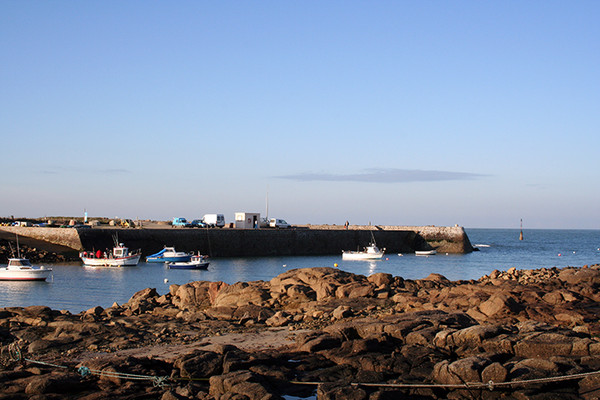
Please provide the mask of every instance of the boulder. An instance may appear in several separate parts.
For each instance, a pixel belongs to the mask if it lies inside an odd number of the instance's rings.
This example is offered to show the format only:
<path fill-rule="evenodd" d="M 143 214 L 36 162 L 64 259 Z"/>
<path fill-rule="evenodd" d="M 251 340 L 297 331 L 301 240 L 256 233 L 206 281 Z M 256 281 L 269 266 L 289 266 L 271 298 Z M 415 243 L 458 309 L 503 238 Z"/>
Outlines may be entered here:
<path fill-rule="evenodd" d="M 269 292 L 264 283 L 262 282 L 253 282 L 249 283 L 240 282 L 223 287 L 218 293 L 212 305 L 214 307 L 237 307 L 252 304 L 259 306 L 266 304 L 266 300 L 270 298 Z"/>
<path fill-rule="evenodd" d="M 223 398 L 222 395 L 229 399 L 235 399 L 235 394 L 242 395 L 245 397 L 237 397 L 240 399 L 244 398 L 250 400 L 270 400 L 281 399 L 281 397 L 272 393 L 267 389 L 265 381 L 260 376 L 249 371 L 237 371 L 222 375 L 211 376 L 209 380 L 210 386 L 209 395 L 213 398 Z"/>
<path fill-rule="evenodd" d="M 444 360 L 435 364 L 432 375 L 432 378 L 435 382 L 443 384 L 457 384 L 481 382 L 481 373 L 487 366 L 491 364 L 490 360 L 486 358 L 474 356 L 465 358 L 452 362 Z"/>
<path fill-rule="evenodd" d="M 285 326 L 286 325 L 290 322 L 290 318 L 288 314 L 282 311 L 278 311 L 265 321 L 268 326 L 277 327 Z"/>
<path fill-rule="evenodd" d="M 201 311 L 213 305 L 214 300 L 221 289 L 228 286 L 225 282 L 215 282 L 197 281 L 185 284 L 175 288 L 175 285 L 171 285 L 170 290 L 176 290 L 172 295 L 172 303 L 181 310 L 190 310 Z"/>
<path fill-rule="evenodd" d="M 351 308 L 347 306 L 338 306 L 335 310 L 334 308 L 332 315 L 334 319 L 342 319 L 348 317 L 349 317 L 353 314 Z"/>
<path fill-rule="evenodd" d="M 178 369 L 179 371 L 179 376 L 186 378 L 206 378 L 223 373 L 222 372 L 223 355 L 208 351 L 196 350 L 196 351 L 178 358 L 173 362 L 173 368 Z"/>
<path fill-rule="evenodd" d="M 376 273 L 372 275 L 371 275 L 366 279 L 377 287 L 377 288 L 388 287 L 394 282 L 393 276 L 391 274 L 383 273 Z"/>
<path fill-rule="evenodd" d="M 547 358 L 553 356 L 570 356 L 572 353 L 574 338 L 558 333 L 546 332 L 538 333 L 534 333 L 522 339 L 514 345 L 515 356 L 525 358 Z"/>
<path fill-rule="evenodd" d="M 513 296 L 505 292 L 503 292 L 496 294 L 492 295 L 489 299 L 479 305 L 479 310 L 484 314 L 489 317 L 494 316 L 500 313 L 518 313 L 522 308 L 518 303 Z"/>

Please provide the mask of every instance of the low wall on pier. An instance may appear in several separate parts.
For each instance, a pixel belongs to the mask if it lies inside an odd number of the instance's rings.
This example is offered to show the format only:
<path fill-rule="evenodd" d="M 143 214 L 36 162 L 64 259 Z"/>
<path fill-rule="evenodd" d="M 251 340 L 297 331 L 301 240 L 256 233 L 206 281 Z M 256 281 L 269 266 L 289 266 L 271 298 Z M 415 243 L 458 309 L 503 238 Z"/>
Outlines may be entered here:
<path fill-rule="evenodd" d="M 106 227 L 64 228 L 32 227 L 0 227 L 0 229 L 31 238 L 79 250 L 103 250 L 112 248 L 115 236 L 131 249 L 141 249 L 144 256 L 157 252 L 165 246 L 173 246 L 180 251 L 197 251 L 215 257 L 278 256 L 303 255 L 330 255 L 341 254 L 341 250 L 353 250 L 368 245 L 372 234 L 380 248 L 385 248 L 387 253 L 409 253 L 418 250 L 436 249 L 439 253 L 469 253 L 473 249 L 463 227 L 436 227 L 432 226 L 418 227 L 384 226 L 351 226 L 347 229 L 342 226 L 316 226 L 312 225 L 280 230 L 272 229 L 231 229 L 159 228 L 143 229 Z"/>

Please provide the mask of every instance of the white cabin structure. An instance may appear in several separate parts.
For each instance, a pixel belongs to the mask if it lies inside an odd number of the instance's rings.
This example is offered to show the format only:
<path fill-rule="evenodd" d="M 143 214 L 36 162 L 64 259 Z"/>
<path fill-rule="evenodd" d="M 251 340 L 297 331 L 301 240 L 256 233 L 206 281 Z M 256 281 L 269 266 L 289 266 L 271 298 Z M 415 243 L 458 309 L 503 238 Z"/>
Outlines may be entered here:
<path fill-rule="evenodd" d="M 244 229 L 258 229 L 260 226 L 260 213 L 235 212 L 235 228 Z"/>

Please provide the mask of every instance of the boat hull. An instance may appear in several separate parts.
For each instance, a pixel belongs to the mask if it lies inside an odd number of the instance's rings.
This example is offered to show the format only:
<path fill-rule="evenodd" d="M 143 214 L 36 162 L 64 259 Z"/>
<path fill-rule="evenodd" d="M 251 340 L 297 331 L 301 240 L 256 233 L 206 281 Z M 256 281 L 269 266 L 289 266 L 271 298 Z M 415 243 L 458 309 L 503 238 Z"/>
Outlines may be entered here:
<path fill-rule="evenodd" d="M 53 269 L 38 269 L 36 268 L 28 270 L 12 270 L 5 268 L 0 268 L 0 281 L 45 281 L 49 276 Z"/>
<path fill-rule="evenodd" d="M 193 262 L 180 262 L 178 263 L 168 263 L 167 265 L 169 269 L 185 269 L 189 270 L 200 269 L 207 269 L 209 265 L 209 262 L 199 262 L 201 263 Z"/>
<path fill-rule="evenodd" d="M 428 250 L 426 251 L 415 251 L 415 255 L 420 256 L 426 256 L 438 254 L 436 250 Z"/>
<path fill-rule="evenodd" d="M 342 259 L 345 260 L 375 260 L 382 259 L 384 254 L 383 253 L 377 254 L 372 254 L 360 252 L 343 252 L 342 255 Z"/>
<path fill-rule="evenodd" d="M 116 258 L 97 258 L 81 257 L 82 260 L 85 266 L 100 267 L 117 267 L 132 266 L 136 266 L 139 262 L 141 255 L 137 254 L 132 256 Z"/>

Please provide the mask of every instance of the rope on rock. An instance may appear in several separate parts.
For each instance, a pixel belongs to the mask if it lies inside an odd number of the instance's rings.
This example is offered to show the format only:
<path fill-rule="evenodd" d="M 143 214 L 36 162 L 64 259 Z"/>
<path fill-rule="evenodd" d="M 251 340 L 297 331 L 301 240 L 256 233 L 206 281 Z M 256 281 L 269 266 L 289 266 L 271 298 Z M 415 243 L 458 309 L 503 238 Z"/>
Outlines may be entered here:
<path fill-rule="evenodd" d="M 523 386 L 548 383 L 555 383 L 565 381 L 580 379 L 600 374 L 600 371 L 592 371 L 590 372 L 541 378 L 503 382 L 494 382 L 491 380 L 486 383 L 480 382 L 469 382 L 461 384 L 421 384 L 401 383 L 397 384 L 391 383 L 349 383 L 350 386 L 356 386 L 407 389 L 472 389 L 483 390 L 487 389 L 491 391 L 497 389 L 515 386 Z M 178 381 L 206 381 L 210 378 L 193 378 L 161 376 L 142 375 L 103 370 L 95 370 L 85 366 L 81 366 L 76 370 L 83 378 L 90 375 L 94 375 L 112 378 L 119 378 L 133 380 L 145 380 L 152 381 L 155 387 L 164 387 L 169 380 Z M 18 343 L 12 343 L 0 349 L 0 362 L 4 365 L 11 362 L 26 362 L 58 368 L 69 369 L 69 367 L 31 359 L 23 357 L 21 350 Z M 291 381 L 288 383 L 299 385 L 314 385 L 316 386 L 336 382 L 315 382 Z"/>
<path fill-rule="evenodd" d="M 582 379 L 589 376 L 600 374 L 600 371 L 593 371 L 591 372 L 574 374 L 570 375 L 556 376 L 544 378 L 536 378 L 532 379 L 503 382 L 494 382 L 491 380 L 486 383 L 478 382 L 473 382 L 461 384 L 387 384 L 365 383 L 351 383 L 352 386 L 371 386 L 397 388 L 437 388 L 460 389 L 487 389 L 491 391 L 497 388 L 504 388 L 514 386 L 523 386 L 547 383 L 553 383 L 571 380 Z"/>
<path fill-rule="evenodd" d="M 81 366 L 76 370 L 81 376 L 83 378 L 92 375 L 111 378 L 118 378 L 132 380 L 145 380 L 152 381 L 155 387 L 164 387 L 170 378 L 167 376 L 155 376 L 134 374 L 117 372 L 118 371 L 96 370 L 85 366 Z M 20 348 L 17 343 L 10 343 L 6 349 L 7 357 L 4 356 L 5 351 L 3 347 L 2 352 L 2 362 L 6 357 L 9 362 L 26 362 L 58 368 L 70 369 L 71 367 L 30 359 L 23 356 Z"/>
<path fill-rule="evenodd" d="M 482 390 L 487 389 L 491 391 L 497 389 L 515 386 L 523 386 L 547 383 L 553 383 L 571 380 L 582 379 L 589 376 L 600 374 L 600 371 L 591 371 L 593 372 L 580 373 L 576 374 L 533 379 L 504 382 L 494 382 L 491 380 L 486 383 L 478 382 L 473 382 L 461 384 L 412 384 L 408 383 L 404 384 L 382 383 L 349 383 L 350 386 L 378 387 L 387 388 L 410 389 L 475 389 Z M 291 384 L 308 385 L 319 385 L 336 382 L 312 382 L 292 381 Z"/>

